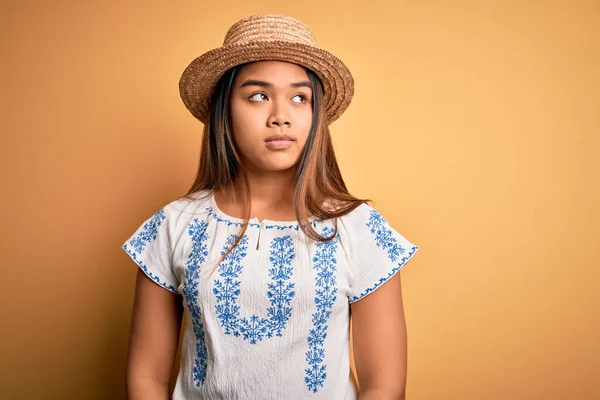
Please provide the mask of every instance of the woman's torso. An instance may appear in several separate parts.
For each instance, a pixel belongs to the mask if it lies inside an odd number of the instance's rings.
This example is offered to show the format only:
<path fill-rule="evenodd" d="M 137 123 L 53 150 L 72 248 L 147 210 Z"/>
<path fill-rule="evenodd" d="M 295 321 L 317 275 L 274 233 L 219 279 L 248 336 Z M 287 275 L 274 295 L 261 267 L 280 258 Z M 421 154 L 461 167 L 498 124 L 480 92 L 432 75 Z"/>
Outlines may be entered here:
<path fill-rule="evenodd" d="M 229 216 L 219 209 L 212 193 L 207 198 L 191 202 L 174 202 L 172 212 L 180 212 L 180 231 L 185 232 L 177 240 L 173 255 L 173 270 L 180 283 L 178 291 L 183 294 L 187 320 L 184 335 L 180 370 L 173 398 L 178 399 L 283 399 L 356 399 L 355 389 L 350 378 L 349 357 L 349 312 L 350 276 L 343 246 L 338 239 L 324 243 L 316 243 L 303 234 L 297 223 L 252 220 L 240 243 L 228 257 L 215 269 L 216 263 L 233 242 L 240 229 L 243 220 Z M 332 222 L 313 222 L 312 226 L 322 235 L 328 236 L 334 231 Z"/>

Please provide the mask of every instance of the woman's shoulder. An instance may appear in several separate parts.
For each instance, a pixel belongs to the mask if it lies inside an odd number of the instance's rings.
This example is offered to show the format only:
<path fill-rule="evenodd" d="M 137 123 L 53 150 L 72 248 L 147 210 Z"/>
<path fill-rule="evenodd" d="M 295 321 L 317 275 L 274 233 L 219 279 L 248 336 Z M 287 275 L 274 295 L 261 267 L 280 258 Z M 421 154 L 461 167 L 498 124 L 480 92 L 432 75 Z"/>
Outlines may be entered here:
<path fill-rule="evenodd" d="M 211 205 L 211 196 L 212 190 L 204 189 L 188 194 L 166 203 L 163 207 L 163 211 L 168 217 L 175 218 L 185 217 L 190 218 L 198 218 L 206 216 L 209 212 Z"/>
<path fill-rule="evenodd" d="M 351 224 L 358 224 L 362 222 L 373 212 L 378 212 L 373 206 L 366 202 L 361 202 L 347 213 L 339 217 L 339 219 L 342 223 Z M 327 203 L 334 209 L 338 210 L 343 208 L 345 208 L 341 205 L 334 206 L 333 203 Z"/>
<path fill-rule="evenodd" d="M 378 208 L 367 202 L 361 202 L 356 208 L 339 218 L 340 224 L 343 233 L 350 236 L 356 236 L 360 241 L 366 235 L 372 234 L 376 232 L 381 232 L 390 230 L 394 230 L 386 218 Z"/>

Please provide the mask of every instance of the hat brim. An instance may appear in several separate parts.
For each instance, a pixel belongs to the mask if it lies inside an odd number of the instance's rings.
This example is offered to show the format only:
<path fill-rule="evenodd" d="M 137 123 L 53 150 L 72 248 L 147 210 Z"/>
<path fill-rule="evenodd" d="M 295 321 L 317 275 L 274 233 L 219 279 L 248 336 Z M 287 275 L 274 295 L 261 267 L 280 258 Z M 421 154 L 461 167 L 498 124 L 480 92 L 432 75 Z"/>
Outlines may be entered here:
<path fill-rule="evenodd" d="M 324 91 L 324 101 L 328 124 L 339 118 L 348 107 L 354 94 L 354 80 L 350 71 L 340 59 L 323 49 L 304 44 L 281 41 L 266 42 L 223 46 L 207 52 L 196 58 L 187 66 L 182 75 L 179 83 L 180 95 L 185 105 L 191 113 L 203 123 L 207 123 L 209 102 L 219 78 L 229 69 L 235 66 L 249 62 L 273 60 L 289 62 L 303 66 L 313 71 L 323 81 Z"/>

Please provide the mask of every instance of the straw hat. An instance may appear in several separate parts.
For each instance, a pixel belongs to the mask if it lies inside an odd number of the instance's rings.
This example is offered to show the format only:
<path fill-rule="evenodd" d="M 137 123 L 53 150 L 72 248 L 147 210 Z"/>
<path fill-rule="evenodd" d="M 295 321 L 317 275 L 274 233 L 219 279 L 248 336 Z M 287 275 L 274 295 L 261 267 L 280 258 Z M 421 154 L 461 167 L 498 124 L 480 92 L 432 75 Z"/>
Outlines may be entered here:
<path fill-rule="evenodd" d="M 275 14 L 263 14 L 246 17 L 232 25 L 227 32 L 222 46 L 207 52 L 193 60 L 185 69 L 180 79 L 179 86 L 181 98 L 190 112 L 203 123 L 207 122 L 209 111 L 209 103 L 218 79 L 230 68 L 245 63 L 264 60 L 273 60 L 289 62 L 306 67 L 318 75 L 324 86 L 324 101 L 328 123 L 335 121 L 348 108 L 354 93 L 354 81 L 351 73 L 341 60 L 317 46 L 313 34 L 305 24 L 292 17 Z"/>

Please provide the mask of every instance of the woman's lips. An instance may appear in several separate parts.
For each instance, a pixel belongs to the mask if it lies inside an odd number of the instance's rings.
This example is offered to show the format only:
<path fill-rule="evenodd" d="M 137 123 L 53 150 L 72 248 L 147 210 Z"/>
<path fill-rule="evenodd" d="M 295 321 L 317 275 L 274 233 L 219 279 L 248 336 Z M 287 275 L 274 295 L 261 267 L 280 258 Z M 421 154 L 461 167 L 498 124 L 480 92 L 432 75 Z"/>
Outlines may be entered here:
<path fill-rule="evenodd" d="M 295 141 L 291 140 L 271 140 L 265 142 L 267 147 L 271 148 L 272 149 L 282 149 L 290 147 L 293 143 Z"/>

